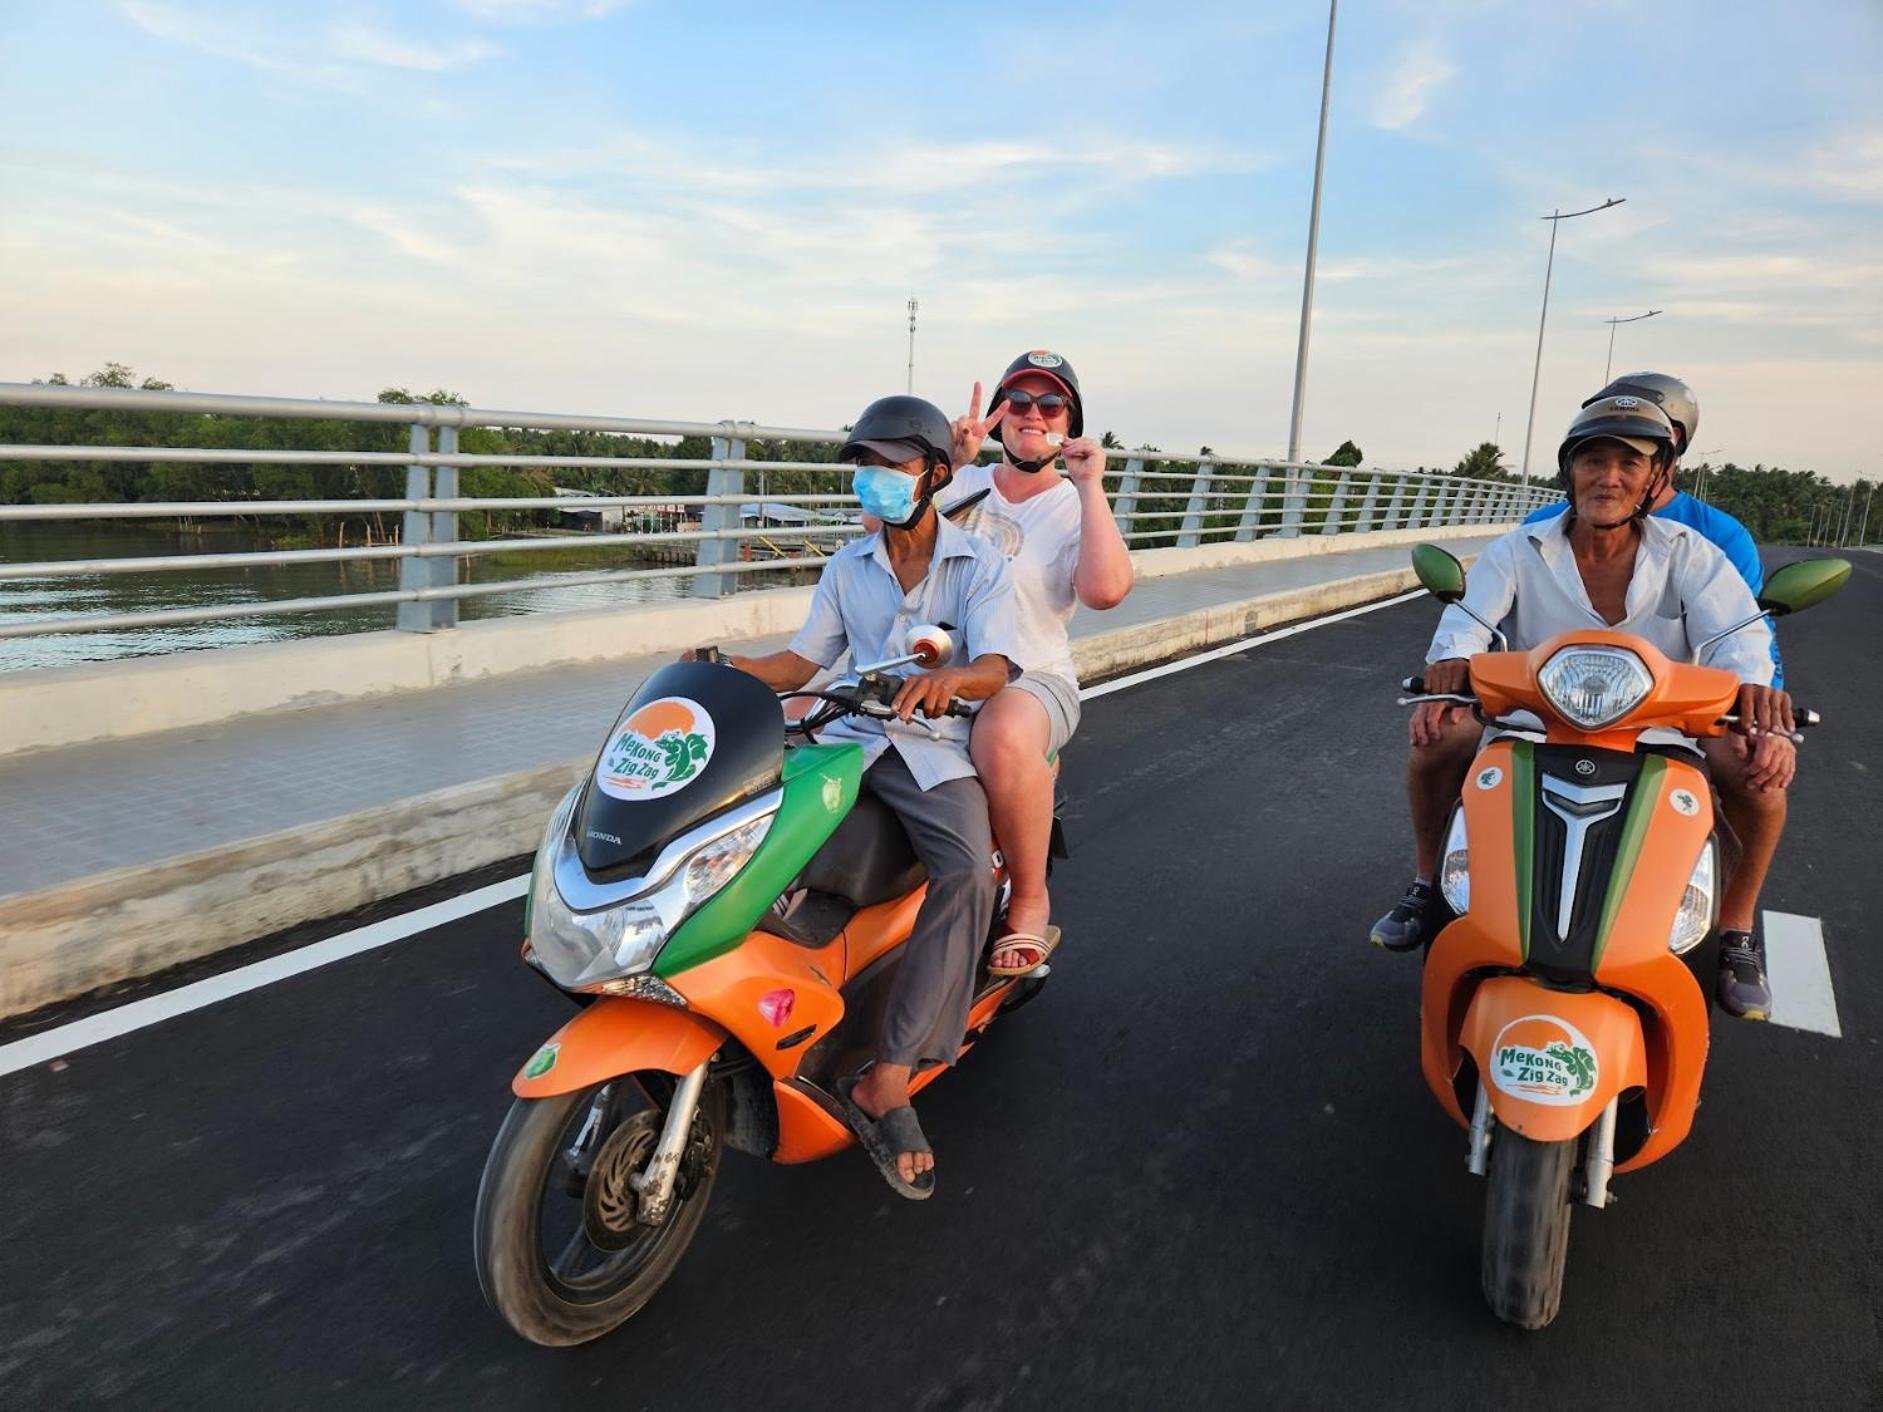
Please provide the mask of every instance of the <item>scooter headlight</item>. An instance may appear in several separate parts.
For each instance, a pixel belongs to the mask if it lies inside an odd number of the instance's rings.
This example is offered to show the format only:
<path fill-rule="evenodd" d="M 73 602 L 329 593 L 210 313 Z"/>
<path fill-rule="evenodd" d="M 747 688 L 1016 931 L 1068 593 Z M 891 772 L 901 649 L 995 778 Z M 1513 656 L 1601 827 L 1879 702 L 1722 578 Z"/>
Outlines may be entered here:
<path fill-rule="evenodd" d="M 1625 716 L 1648 694 L 1653 684 L 1651 675 L 1639 656 L 1625 649 L 1600 647 L 1566 647 L 1551 657 L 1539 674 L 1537 683 L 1552 706 L 1569 721 L 1586 730 L 1597 730 Z"/>
<path fill-rule="evenodd" d="M 1718 890 L 1716 884 L 1718 872 L 1716 843 L 1710 837 L 1704 845 L 1686 886 L 1671 930 L 1668 944 L 1671 952 L 1677 955 L 1692 949 L 1713 929 L 1717 919 Z"/>
<path fill-rule="evenodd" d="M 1443 852 L 1439 874 L 1440 890 L 1446 902 L 1456 914 L 1463 915 L 1468 911 L 1470 890 L 1468 844 L 1464 808 L 1454 809 Z"/>
<path fill-rule="evenodd" d="M 539 852 L 532 888 L 528 926 L 532 961 L 563 989 L 620 993 L 619 981 L 646 972 L 672 933 L 746 864 L 767 835 L 773 816 L 769 812 L 699 846 L 665 871 L 668 880 L 649 891 L 582 910 L 570 906 L 556 880 L 559 870 L 580 867 L 567 832 L 578 789 L 558 808 Z"/>

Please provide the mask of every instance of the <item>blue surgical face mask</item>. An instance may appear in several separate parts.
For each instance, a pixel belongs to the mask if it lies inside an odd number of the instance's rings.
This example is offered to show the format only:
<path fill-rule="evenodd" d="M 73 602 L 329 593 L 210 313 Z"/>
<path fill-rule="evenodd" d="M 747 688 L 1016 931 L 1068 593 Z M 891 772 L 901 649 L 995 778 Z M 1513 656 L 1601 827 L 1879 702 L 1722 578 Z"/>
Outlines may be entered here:
<path fill-rule="evenodd" d="M 858 466 L 853 473 L 853 492 L 865 512 L 895 528 L 906 528 L 917 518 L 920 508 L 917 499 L 918 477 L 888 467 Z"/>

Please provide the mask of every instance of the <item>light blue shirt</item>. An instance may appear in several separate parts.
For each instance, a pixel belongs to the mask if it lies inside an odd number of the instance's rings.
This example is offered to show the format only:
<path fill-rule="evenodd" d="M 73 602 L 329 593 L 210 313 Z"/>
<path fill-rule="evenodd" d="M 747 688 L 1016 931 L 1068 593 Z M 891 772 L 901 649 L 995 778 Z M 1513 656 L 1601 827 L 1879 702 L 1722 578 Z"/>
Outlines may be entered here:
<path fill-rule="evenodd" d="M 833 555 L 823 568 L 806 621 L 789 645 L 791 651 L 823 668 L 831 667 L 848 648 L 855 662 L 868 664 L 904 654 L 907 630 L 921 624 L 950 624 L 956 647 L 953 665 L 964 665 L 987 654 L 1000 654 L 1011 664 L 1018 662 L 1017 611 L 1008 563 L 997 548 L 937 516 L 937 539 L 927 575 L 905 594 L 890 562 L 881 530 L 852 542 Z M 858 741 L 872 764 L 893 743 L 921 789 L 976 774 L 968 749 L 971 721 L 954 716 L 932 721 L 918 714 L 909 725 L 857 716 L 844 717 L 819 732 L 823 741 Z M 905 675 L 921 673 L 914 665 L 895 669 Z"/>

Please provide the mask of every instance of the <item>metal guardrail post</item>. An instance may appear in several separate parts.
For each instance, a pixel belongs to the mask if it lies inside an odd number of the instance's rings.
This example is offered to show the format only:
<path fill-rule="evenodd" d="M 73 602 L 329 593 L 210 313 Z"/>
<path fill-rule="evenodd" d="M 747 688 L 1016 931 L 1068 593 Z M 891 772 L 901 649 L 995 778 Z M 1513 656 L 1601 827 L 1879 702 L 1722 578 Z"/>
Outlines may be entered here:
<path fill-rule="evenodd" d="M 1199 463 L 1176 543 L 1177 548 L 1193 548 L 1199 544 L 1209 504 L 1208 498 L 1211 488 L 1212 463 L 1206 460 Z"/>
<path fill-rule="evenodd" d="M 459 538 L 459 516 L 455 510 L 432 512 L 430 519 L 430 542 L 436 544 L 457 542 Z M 452 587 L 458 583 L 462 558 L 453 556 L 435 558 L 424 561 L 430 568 L 429 580 L 432 587 Z M 456 628 L 459 618 L 459 599 L 443 598 L 429 602 L 429 625 L 432 630 Z M 459 468 L 455 466 L 439 466 L 434 469 L 434 493 L 438 499 L 454 499 L 459 495 Z M 458 449 L 458 428 L 450 426 L 438 428 L 436 437 L 438 453 L 442 455 L 456 454 Z"/>
<path fill-rule="evenodd" d="M 1282 523 L 1277 536 L 1291 538 L 1299 536 L 1305 514 L 1307 493 L 1312 484 L 1312 474 L 1303 472 L 1299 467 L 1291 466 L 1286 473 L 1286 493 L 1283 506 Z"/>
<path fill-rule="evenodd" d="M 1374 513 L 1379 493 L 1379 476 L 1377 472 L 1368 475 L 1366 493 L 1356 517 L 1354 532 L 1365 532 L 1373 527 Z"/>
<path fill-rule="evenodd" d="M 1325 536 L 1340 533 L 1339 517 L 1343 509 L 1347 498 L 1352 472 L 1344 469 L 1338 478 L 1332 498 L 1327 508 L 1321 533 Z"/>
<path fill-rule="evenodd" d="M 1426 528 L 1431 522 L 1428 504 L 1433 485 L 1429 478 L 1420 481 L 1407 517 L 1407 527 L 1416 528 Z"/>
<path fill-rule="evenodd" d="M 1128 538 L 1132 532 L 1132 518 L 1136 513 L 1141 483 L 1143 463 L 1139 457 L 1128 458 L 1120 478 L 1120 484 L 1113 500 L 1113 514 L 1119 525 L 1121 534 Z"/>
<path fill-rule="evenodd" d="M 1400 515 L 1406 492 L 1406 478 L 1402 475 L 1396 478 L 1394 492 L 1384 514 L 1382 528 L 1391 530 L 1403 527 Z"/>
<path fill-rule="evenodd" d="M 401 631 L 428 632 L 432 628 L 431 605 L 424 602 L 400 602 L 397 607 L 396 627 Z M 407 510 L 402 516 L 401 543 L 407 547 L 429 544 L 432 516 L 426 512 Z M 414 591 L 430 586 L 431 565 L 417 556 L 400 559 L 399 587 L 401 591 Z M 407 469 L 405 495 L 408 500 L 430 499 L 431 468 L 420 464 L 410 464 Z M 409 431 L 409 450 L 415 457 L 428 454 L 430 447 L 430 431 L 424 424 L 414 424 Z"/>
<path fill-rule="evenodd" d="M 1236 529 L 1234 537 L 1236 542 L 1250 542 L 1258 537 L 1261 519 L 1272 479 L 1267 468 L 1258 467 Z"/>
<path fill-rule="evenodd" d="M 728 434 L 712 438 L 712 458 L 716 464 L 708 472 L 706 494 L 711 495 L 742 496 L 745 441 L 729 434 L 735 423 L 721 422 Z M 740 502 L 702 506 L 701 523 L 703 530 L 721 532 L 738 529 L 742 523 Z M 723 565 L 737 560 L 740 540 L 728 539 L 701 539 L 696 555 L 696 564 L 703 567 Z M 702 573 L 693 577 L 694 596 L 719 598 L 735 586 L 735 575 Z"/>

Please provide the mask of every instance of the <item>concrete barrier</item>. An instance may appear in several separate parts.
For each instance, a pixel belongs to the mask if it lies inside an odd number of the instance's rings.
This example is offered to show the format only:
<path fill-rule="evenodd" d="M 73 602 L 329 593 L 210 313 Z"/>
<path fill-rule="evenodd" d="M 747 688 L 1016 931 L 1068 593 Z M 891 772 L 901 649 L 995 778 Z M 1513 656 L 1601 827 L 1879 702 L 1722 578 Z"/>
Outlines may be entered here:
<path fill-rule="evenodd" d="M 143 866 L 120 869 L 45 889 L 0 898 L 0 1017 L 13 1015 L 195 960 L 293 926 L 328 918 L 534 850 L 553 804 L 591 761 L 584 758 L 497 776 L 271 835 Z M 1078 669 L 1088 683 L 1246 638 L 1274 627 L 1388 597 L 1417 586 L 1409 568 L 1244 599 L 1074 641 Z"/>
<path fill-rule="evenodd" d="M 0 678 L 0 757 L 219 722 L 265 712 L 320 706 L 571 664 L 627 658 L 709 642 L 740 642 L 788 634 L 803 621 L 812 589 L 800 587 L 615 609 L 533 615 L 479 622 L 435 633 L 369 632 L 20 672 Z M 1133 564 L 1142 579 L 1417 542 L 1435 535 L 1454 540 L 1503 533 L 1506 524 L 1436 530 L 1402 530 L 1135 551 Z"/>

